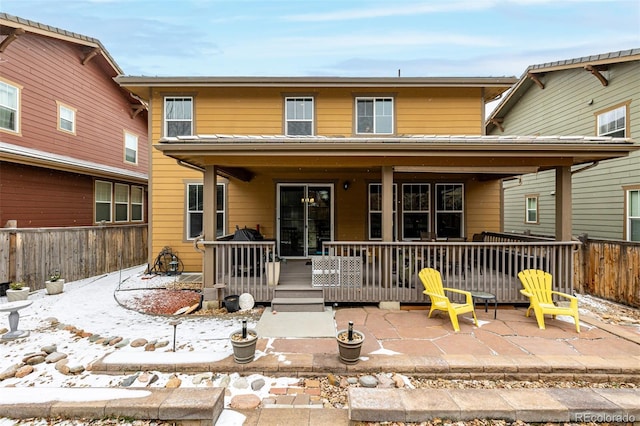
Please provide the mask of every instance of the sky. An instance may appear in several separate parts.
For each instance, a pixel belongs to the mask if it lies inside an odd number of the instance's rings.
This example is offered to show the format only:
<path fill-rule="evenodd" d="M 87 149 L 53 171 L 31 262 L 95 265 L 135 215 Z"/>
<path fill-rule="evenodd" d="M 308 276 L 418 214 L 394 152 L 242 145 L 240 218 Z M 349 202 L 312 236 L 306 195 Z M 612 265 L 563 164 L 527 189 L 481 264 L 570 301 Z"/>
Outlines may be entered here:
<path fill-rule="evenodd" d="M 640 0 L 281 0 L 0 0 L 0 11 L 98 39 L 128 76 L 305 76 L 380 77 L 482 77 L 519 76 L 531 65 L 640 47 Z"/>

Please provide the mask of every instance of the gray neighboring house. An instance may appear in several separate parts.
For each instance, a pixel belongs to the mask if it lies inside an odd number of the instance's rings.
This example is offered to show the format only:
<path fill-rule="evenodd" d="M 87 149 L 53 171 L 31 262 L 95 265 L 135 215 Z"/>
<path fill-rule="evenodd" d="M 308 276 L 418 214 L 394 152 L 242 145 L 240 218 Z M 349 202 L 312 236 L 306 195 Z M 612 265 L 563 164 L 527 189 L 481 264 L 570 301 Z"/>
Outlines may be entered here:
<path fill-rule="evenodd" d="M 486 121 L 486 135 L 511 134 L 545 136 L 558 135 L 570 137 L 574 135 L 609 136 L 632 138 L 640 133 L 640 48 L 529 66 L 516 84 L 506 95 Z M 625 157 L 572 167 L 573 235 L 588 234 L 590 238 L 617 240 L 640 241 L 640 151 L 636 151 Z M 535 235 L 554 235 L 556 210 L 555 195 L 555 175 L 553 171 L 544 171 L 504 181 L 503 186 L 503 230 L 507 232 L 529 232 Z"/>

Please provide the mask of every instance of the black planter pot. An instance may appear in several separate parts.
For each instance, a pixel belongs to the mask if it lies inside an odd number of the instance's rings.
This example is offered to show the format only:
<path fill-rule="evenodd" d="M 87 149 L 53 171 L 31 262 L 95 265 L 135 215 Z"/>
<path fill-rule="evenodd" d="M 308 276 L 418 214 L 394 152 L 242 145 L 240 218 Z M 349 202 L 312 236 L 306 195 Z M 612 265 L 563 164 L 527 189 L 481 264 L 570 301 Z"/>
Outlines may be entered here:
<path fill-rule="evenodd" d="M 237 295 L 231 295 L 224 298 L 224 304 L 227 311 L 231 313 L 234 312 L 238 311 L 240 309 L 239 304 L 239 296 Z"/>

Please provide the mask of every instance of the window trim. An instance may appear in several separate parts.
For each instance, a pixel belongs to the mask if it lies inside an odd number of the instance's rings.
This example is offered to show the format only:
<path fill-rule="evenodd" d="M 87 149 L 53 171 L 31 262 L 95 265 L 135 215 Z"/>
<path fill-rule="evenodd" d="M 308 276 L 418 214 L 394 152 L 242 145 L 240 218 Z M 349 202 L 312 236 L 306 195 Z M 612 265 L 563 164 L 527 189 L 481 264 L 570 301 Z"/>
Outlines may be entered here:
<path fill-rule="evenodd" d="M 113 219 L 113 182 L 99 180 L 95 180 L 94 185 L 94 223 L 112 223 Z M 97 201 L 97 187 L 98 183 L 104 184 L 108 184 L 110 189 L 109 192 L 109 199 L 108 203 L 104 201 Z M 97 217 L 97 207 L 96 209 L 98 203 L 105 204 L 109 204 L 109 220 L 102 220 L 98 221 L 96 215 Z"/>
<path fill-rule="evenodd" d="M 434 231 L 437 233 L 438 231 L 438 219 L 440 214 L 447 214 L 458 213 L 461 215 L 460 226 L 460 235 L 454 238 L 460 237 L 464 237 L 466 233 L 465 224 L 465 184 L 462 182 L 439 182 L 434 184 L 434 221 L 435 227 Z M 448 186 L 450 185 L 461 186 L 461 209 L 443 210 L 438 209 L 438 188 L 442 186 Z M 438 235 L 437 238 L 443 238 L 442 236 Z"/>
<path fill-rule="evenodd" d="M 77 125 L 77 109 L 72 107 L 71 106 L 60 101 L 56 101 L 57 109 L 57 130 L 70 134 L 76 135 Z M 72 120 L 66 120 L 71 122 L 72 129 L 70 130 L 62 127 L 61 122 L 63 119 L 62 115 L 63 109 L 69 111 L 72 115 Z"/>
<path fill-rule="evenodd" d="M 171 99 L 191 99 L 191 118 L 188 120 L 184 119 L 180 119 L 168 120 L 171 121 L 189 121 L 191 124 L 191 135 L 183 135 L 186 136 L 191 136 L 195 134 L 195 95 L 164 95 L 163 100 L 163 110 L 162 114 L 163 126 L 163 135 L 168 138 L 168 121 L 166 116 L 167 112 L 167 101 Z"/>
<path fill-rule="evenodd" d="M 610 112 L 614 111 L 618 109 L 624 109 L 625 113 L 625 129 L 624 127 L 625 137 L 631 137 L 630 126 L 630 106 L 631 100 L 629 100 L 624 102 L 616 104 L 604 109 L 594 112 L 595 122 L 595 130 L 594 134 L 598 136 L 609 136 L 606 134 L 601 134 L 600 131 L 599 118 L 603 115 Z"/>
<path fill-rule="evenodd" d="M 134 165 L 138 165 L 138 155 L 139 137 L 137 134 L 124 130 L 124 157 L 123 159 L 125 163 Z M 132 148 L 127 147 L 128 137 L 135 138 L 135 150 L 131 149 L 135 154 L 135 161 L 131 161 L 127 159 L 127 150 Z"/>
<path fill-rule="evenodd" d="M 539 218 L 540 220 L 539 209 L 539 194 L 525 194 L 525 202 L 524 206 L 525 210 L 524 215 L 524 224 L 540 224 Z M 535 221 L 529 220 L 529 212 L 534 210 L 529 209 L 529 200 L 535 200 Z"/>
<path fill-rule="evenodd" d="M 130 222 L 144 222 L 145 218 L 145 214 L 144 207 L 145 199 L 144 195 L 145 191 L 143 186 L 135 185 L 130 185 Z M 134 188 L 140 190 L 141 198 L 140 202 L 134 202 L 133 197 L 133 192 Z M 140 206 L 140 215 L 141 213 L 140 219 L 135 219 L 133 216 L 133 206 Z"/>
<path fill-rule="evenodd" d="M 371 218 L 373 213 L 382 215 L 382 210 L 375 210 L 371 209 L 371 188 L 375 186 L 380 186 L 380 194 L 382 194 L 382 182 L 369 182 L 367 185 L 367 236 L 368 240 L 373 241 L 381 241 L 383 237 L 377 238 L 372 237 L 372 222 Z M 398 228 L 397 223 L 398 218 L 397 211 L 397 190 L 398 184 L 393 182 L 393 210 L 392 214 L 393 218 L 393 241 L 397 240 L 397 231 Z"/>
<path fill-rule="evenodd" d="M 623 231 L 624 239 L 628 241 L 637 242 L 631 239 L 631 219 L 635 219 L 635 216 L 630 216 L 630 192 L 638 192 L 640 198 L 640 184 L 636 185 L 632 185 L 624 186 L 622 188 L 624 192 L 624 218 Z M 640 216 L 637 217 L 640 219 Z"/>
<path fill-rule="evenodd" d="M 126 184 L 118 183 L 114 183 L 113 190 L 113 196 L 112 194 L 113 202 L 114 215 L 113 219 L 114 223 L 125 223 L 130 222 L 130 185 Z M 122 205 L 126 205 L 126 219 L 122 220 L 118 220 L 117 215 L 117 207 Z M 126 190 L 126 194 L 127 198 L 126 201 L 118 201 L 117 196 L 117 190 L 120 186 L 120 188 L 124 187 Z"/>
<path fill-rule="evenodd" d="M 396 130 L 396 100 L 395 96 L 388 94 L 384 94 L 380 95 L 357 95 L 354 99 L 354 134 L 357 135 L 369 136 L 376 135 L 394 135 Z M 391 130 L 389 133 L 376 131 L 377 123 L 375 112 L 376 101 L 381 101 L 384 100 L 391 100 Z M 373 127 L 372 132 L 360 132 L 358 126 L 358 101 L 372 100 L 374 108 L 373 123 Z"/>
<path fill-rule="evenodd" d="M 283 118 L 284 116 L 283 133 L 289 137 L 288 125 L 290 121 L 301 122 L 311 122 L 311 134 L 303 136 L 314 136 L 316 133 L 316 115 L 315 96 L 311 95 L 284 95 L 284 104 L 283 102 L 284 109 Z M 289 100 L 311 100 L 311 119 L 301 119 L 289 120 L 288 115 L 288 111 L 287 104 Z M 294 136 L 299 136 L 297 135 L 291 135 Z"/>
<path fill-rule="evenodd" d="M 204 182 L 195 180 L 197 181 L 185 181 L 185 190 L 184 223 L 184 241 L 194 241 L 198 236 L 190 237 L 191 218 L 190 213 L 200 213 L 204 216 Z M 227 205 L 227 182 L 217 182 L 217 189 L 221 187 L 222 191 L 223 202 L 224 206 L 221 210 L 217 205 L 216 216 L 216 235 L 223 235 L 226 229 L 227 211 L 226 207 Z M 189 210 L 189 186 L 199 186 L 203 187 L 203 211 L 193 210 L 194 211 Z M 217 227 L 218 217 L 221 213 L 222 217 L 222 227 L 220 234 Z M 216 192 L 216 198 L 217 196 L 217 190 Z"/>
<path fill-rule="evenodd" d="M 402 203 L 401 201 L 402 211 L 401 215 L 402 217 L 401 223 L 403 224 L 402 229 L 402 241 L 420 240 L 420 236 L 408 238 L 405 234 L 404 219 L 406 213 L 413 214 L 427 214 L 427 223 L 428 227 L 427 232 L 431 232 L 432 206 L 431 183 L 425 182 L 406 182 L 401 184 L 401 195 Z M 427 197 L 428 205 L 426 210 L 405 210 L 404 197 L 405 193 L 404 188 L 410 186 L 426 186 L 427 190 Z"/>
<path fill-rule="evenodd" d="M 15 125 L 15 129 L 0 127 L 0 132 L 5 132 L 5 133 L 21 135 L 21 126 L 22 106 L 21 97 L 23 86 L 12 82 L 9 80 L 0 77 L 0 83 L 4 84 L 15 89 L 16 91 L 16 100 L 15 117 L 14 121 Z M 4 106 L 8 109 L 13 109 L 8 106 Z"/>

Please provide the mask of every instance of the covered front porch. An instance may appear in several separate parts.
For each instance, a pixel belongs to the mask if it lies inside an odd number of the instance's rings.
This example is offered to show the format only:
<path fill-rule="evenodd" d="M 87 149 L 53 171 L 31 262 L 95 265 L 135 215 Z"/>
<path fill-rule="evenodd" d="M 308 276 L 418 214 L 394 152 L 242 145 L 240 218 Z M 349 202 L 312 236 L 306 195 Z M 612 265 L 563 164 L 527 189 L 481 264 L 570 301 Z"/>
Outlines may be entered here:
<path fill-rule="evenodd" d="M 341 137 L 275 137 L 212 135 L 161 139 L 155 147 L 164 154 L 203 172 L 203 234 L 195 244 L 202 254 L 204 289 L 225 283 L 228 294 L 251 293 L 256 301 L 270 302 L 273 297 L 275 277 L 268 261 L 279 255 L 288 261 L 279 265 L 284 278 L 297 264 L 300 282 L 322 289 L 325 302 L 376 303 L 384 300 L 405 303 L 427 303 L 417 276 L 422 267 L 433 267 L 441 271 L 445 286 L 494 293 L 501 303 L 524 303 L 516 273 L 525 268 L 541 268 L 553 274 L 555 291 L 573 292 L 573 251 L 579 244 L 571 236 L 571 177 L 574 166 L 622 156 L 637 148 L 627 139 L 597 138 L 465 136 Z M 555 170 L 556 239 L 552 240 L 513 238 L 502 234 L 501 181 L 505 178 L 547 169 Z M 266 241 L 219 241 L 216 190 L 221 176 L 235 196 L 226 203 L 235 225 L 252 227 L 258 223 Z M 292 229 L 304 235 L 296 240 L 286 233 Z M 318 193 L 326 204 L 318 207 Z"/>
<path fill-rule="evenodd" d="M 324 254 L 304 259 L 293 259 L 279 262 L 279 272 L 270 265 L 275 243 L 266 241 L 200 241 L 199 244 L 216 251 L 216 282 L 226 284 L 226 294 L 250 293 L 257 302 L 272 302 L 276 287 L 291 286 L 321 289 L 326 303 L 376 303 L 380 301 L 397 301 L 401 303 L 427 303 L 429 298 L 422 293 L 424 289 L 418 277 L 419 270 L 428 267 L 439 269 L 445 286 L 466 290 L 487 292 L 495 295 L 499 303 L 525 303 L 527 299 L 520 294 L 521 285 L 517 277 L 519 270 L 531 268 L 542 269 L 552 273 L 557 291 L 573 293 L 573 256 L 580 243 L 576 241 L 560 242 L 525 236 L 494 233 L 481 233 L 472 242 L 424 241 L 387 243 L 379 242 L 324 242 Z"/>

